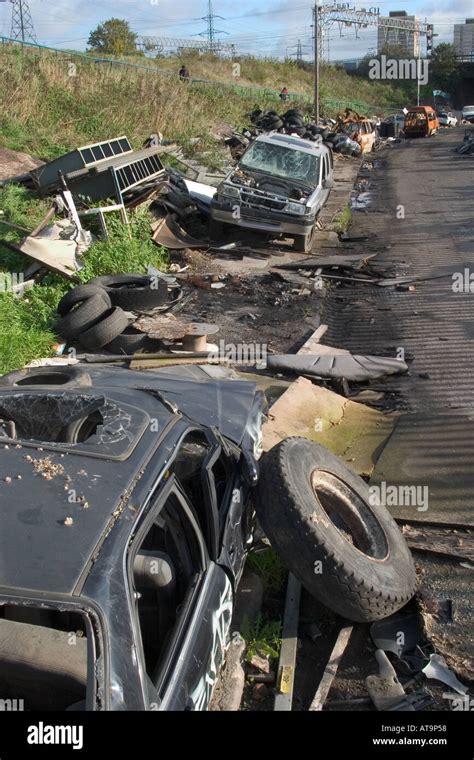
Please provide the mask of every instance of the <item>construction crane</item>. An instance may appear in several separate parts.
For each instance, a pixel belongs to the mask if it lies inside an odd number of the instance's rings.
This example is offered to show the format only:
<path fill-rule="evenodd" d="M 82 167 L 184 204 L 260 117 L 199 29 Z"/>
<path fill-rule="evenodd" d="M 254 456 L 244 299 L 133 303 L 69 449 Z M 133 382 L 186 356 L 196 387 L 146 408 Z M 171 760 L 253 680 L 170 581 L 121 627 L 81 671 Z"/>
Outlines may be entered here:
<path fill-rule="evenodd" d="M 19 40 L 23 42 L 30 42 L 37 43 L 37 40 L 32 19 L 28 0 L 10 0 L 12 4 L 12 17 L 10 38 L 14 40 Z M 6 2 L 7 0 L 0 0 L 0 2 Z"/>

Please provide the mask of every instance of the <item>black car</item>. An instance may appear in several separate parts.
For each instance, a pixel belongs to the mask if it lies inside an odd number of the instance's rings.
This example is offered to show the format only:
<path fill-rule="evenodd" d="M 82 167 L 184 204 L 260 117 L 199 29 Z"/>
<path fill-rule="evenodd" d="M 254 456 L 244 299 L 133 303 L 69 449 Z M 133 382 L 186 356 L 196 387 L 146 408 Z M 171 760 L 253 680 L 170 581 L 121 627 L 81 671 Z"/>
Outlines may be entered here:
<path fill-rule="evenodd" d="M 0 430 L 2 453 L 0 466 L 1 520 L 0 543 L 0 692 L 5 699 L 22 697 L 26 709 L 184 710 L 205 708 L 220 667 L 229 631 L 236 585 L 243 570 L 247 543 L 251 540 L 253 512 L 249 509 L 249 493 L 255 478 L 265 400 L 252 383 L 214 380 L 196 366 L 146 375 L 121 368 L 34 372 L 13 374 L 0 390 Z"/>
<path fill-rule="evenodd" d="M 204 710 L 208 706 L 229 639 L 236 590 L 255 531 L 254 504 L 265 531 L 294 574 L 328 606 L 355 620 L 376 620 L 400 608 L 414 593 L 414 568 L 406 544 L 391 517 L 380 508 L 375 516 L 363 492 L 367 485 L 324 448 L 307 439 L 291 438 L 269 451 L 258 474 L 266 401 L 253 382 L 235 379 L 227 368 L 184 366 L 140 373 L 121 366 L 25 369 L 0 379 L 0 693 L 5 701 L 19 700 L 26 710 Z"/>

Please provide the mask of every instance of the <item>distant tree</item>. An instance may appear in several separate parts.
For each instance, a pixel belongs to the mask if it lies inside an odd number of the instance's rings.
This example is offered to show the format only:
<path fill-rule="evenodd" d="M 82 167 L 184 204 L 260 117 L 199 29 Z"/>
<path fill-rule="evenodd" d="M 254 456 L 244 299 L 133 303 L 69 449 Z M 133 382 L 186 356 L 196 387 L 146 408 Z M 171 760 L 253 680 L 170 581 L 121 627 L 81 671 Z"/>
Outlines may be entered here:
<path fill-rule="evenodd" d="M 136 53 L 136 43 L 137 35 L 131 30 L 127 21 L 116 18 L 111 18 L 98 26 L 95 30 L 91 32 L 88 40 L 89 50 L 111 55 L 128 55 Z"/>
<path fill-rule="evenodd" d="M 449 92 L 455 92 L 458 83 L 461 76 L 461 65 L 456 59 L 456 51 L 453 44 L 446 43 L 442 43 L 433 49 L 430 67 L 430 83 L 434 88 Z"/>

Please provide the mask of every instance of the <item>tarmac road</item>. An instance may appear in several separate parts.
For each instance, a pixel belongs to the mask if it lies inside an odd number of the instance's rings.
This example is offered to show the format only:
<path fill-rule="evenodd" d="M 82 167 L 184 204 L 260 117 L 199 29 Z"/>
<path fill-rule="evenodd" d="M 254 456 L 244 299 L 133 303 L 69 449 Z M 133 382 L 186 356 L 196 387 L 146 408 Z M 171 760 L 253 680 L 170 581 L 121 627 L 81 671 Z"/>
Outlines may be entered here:
<path fill-rule="evenodd" d="M 339 289 L 330 295 L 327 319 L 330 325 L 327 343 L 362 353 L 395 355 L 401 349 L 410 361 L 410 375 L 388 380 L 387 385 L 401 393 L 410 411 L 400 422 L 376 466 L 373 479 L 401 485 L 415 484 L 429 489 L 429 508 L 419 505 L 411 511 L 405 507 L 393 509 L 396 516 L 431 522 L 473 524 L 474 454 L 474 159 L 457 155 L 453 150 L 462 140 L 463 128 L 442 131 L 436 137 L 404 141 L 375 155 L 375 168 L 370 173 L 371 204 L 366 211 L 354 211 L 352 233 L 377 236 L 369 243 L 371 250 L 378 252 L 377 263 L 395 263 L 400 274 L 434 277 L 448 270 L 448 276 L 417 283 L 413 290 L 361 286 Z M 456 292 L 452 273 L 461 284 L 461 292 Z"/>
<path fill-rule="evenodd" d="M 365 210 L 353 211 L 352 237 L 368 235 L 370 241 L 350 244 L 351 253 L 377 252 L 377 262 L 396 265 L 399 275 L 435 275 L 448 266 L 461 273 L 467 267 L 473 275 L 472 292 L 454 293 L 452 276 L 418 283 L 415 289 L 403 291 L 362 285 L 334 287 L 329 291 L 322 320 L 331 326 L 323 342 L 356 352 L 394 355 L 398 347 L 413 356 L 408 376 L 393 377 L 376 385 L 398 391 L 406 409 L 376 464 L 371 483 L 401 486 L 416 484 L 429 496 L 426 502 L 388 507 L 401 522 L 416 522 L 428 535 L 432 526 L 453 525 L 445 531 L 462 554 L 462 545 L 472 544 L 472 533 L 460 526 L 473 523 L 474 453 L 474 159 L 458 157 L 452 150 L 462 141 L 463 128 L 456 128 L 431 138 L 402 142 L 366 158 L 371 168 L 360 173 L 369 179 L 370 206 Z M 430 640 L 464 684 L 474 677 L 474 635 L 472 619 L 472 565 L 457 557 L 439 557 L 427 552 L 413 551 L 419 579 L 418 603 L 408 608 L 429 610 Z M 301 622 L 294 709 L 307 710 L 342 623 L 337 621 L 305 592 L 302 599 L 301 620 L 316 620 L 323 635 L 311 642 Z M 368 626 L 356 625 L 330 694 L 330 700 L 366 698 L 365 677 L 378 671 Z M 432 710 L 450 710 L 444 685 L 433 680 L 424 682 L 436 703 Z M 451 612 L 447 616 L 436 613 L 446 605 Z M 344 704 L 333 702 L 332 708 L 344 709 Z M 356 706 L 345 709 L 365 710 L 372 707 Z"/>

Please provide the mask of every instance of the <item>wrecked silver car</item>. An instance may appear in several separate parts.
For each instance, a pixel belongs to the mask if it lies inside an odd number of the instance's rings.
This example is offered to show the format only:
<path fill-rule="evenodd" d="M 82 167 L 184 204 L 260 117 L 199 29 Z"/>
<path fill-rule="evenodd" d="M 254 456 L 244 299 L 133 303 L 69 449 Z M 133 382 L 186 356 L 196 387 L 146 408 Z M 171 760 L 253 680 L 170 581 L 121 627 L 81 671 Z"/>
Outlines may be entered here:
<path fill-rule="evenodd" d="M 219 186 L 211 204 L 211 237 L 220 235 L 222 222 L 263 232 L 294 237 L 295 249 L 307 252 L 311 249 L 315 223 L 332 187 L 333 161 L 330 149 L 321 143 L 315 143 L 294 136 L 272 133 L 257 138 L 244 154 L 237 166 Z"/>

